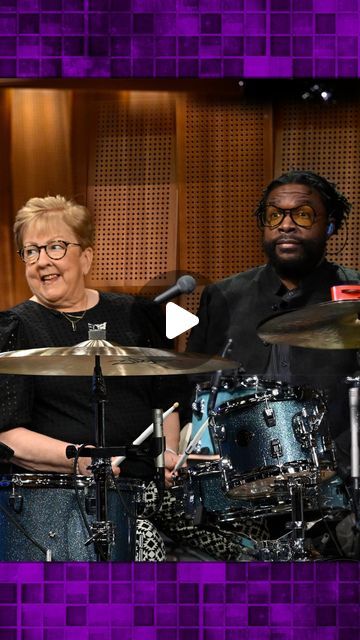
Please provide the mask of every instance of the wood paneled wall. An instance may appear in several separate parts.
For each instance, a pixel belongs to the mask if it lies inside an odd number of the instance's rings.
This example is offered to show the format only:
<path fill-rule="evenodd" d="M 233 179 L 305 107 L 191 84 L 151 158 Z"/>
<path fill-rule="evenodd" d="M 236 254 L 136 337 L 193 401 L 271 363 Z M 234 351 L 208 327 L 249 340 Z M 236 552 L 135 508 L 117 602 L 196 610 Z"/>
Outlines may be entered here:
<path fill-rule="evenodd" d="M 311 168 L 336 182 L 354 205 L 349 224 L 347 246 L 335 260 L 359 268 L 360 238 L 358 185 L 360 180 L 359 135 L 359 107 L 355 99 L 338 104 L 322 106 L 287 100 L 275 102 L 209 92 L 200 95 L 193 91 L 116 91 L 65 89 L 14 89 L 0 89 L 0 138 L 2 142 L 1 218 L 0 233 L 4 268 L 0 274 L 1 308 L 7 308 L 29 295 L 23 276 L 23 268 L 12 246 L 10 231 L 15 212 L 29 197 L 60 193 L 88 205 L 93 213 L 96 225 L 96 257 L 89 282 L 92 287 L 139 292 L 150 282 L 148 292 L 152 293 L 173 283 L 177 270 L 197 273 L 202 284 L 251 267 L 263 261 L 258 231 L 252 213 L 264 187 L 274 176 L 290 168 Z M 185 300 L 186 307 L 195 311 L 200 290 Z M 331 251 L 337 252 L 345 238 L 343 231 L 341 237 L 332 241 Z"/>

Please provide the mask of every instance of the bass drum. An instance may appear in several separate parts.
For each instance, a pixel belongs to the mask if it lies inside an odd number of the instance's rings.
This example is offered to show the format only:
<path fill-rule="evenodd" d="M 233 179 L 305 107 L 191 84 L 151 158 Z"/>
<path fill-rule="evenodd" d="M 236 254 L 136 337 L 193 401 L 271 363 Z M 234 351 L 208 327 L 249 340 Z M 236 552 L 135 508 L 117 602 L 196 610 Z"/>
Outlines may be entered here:
<path fill-rule="evenodd" d="M 96 556 L 93 544 L 85 545 L 91 535 L 85 526 L 85 520 L 90 524 L 95 521 L 95 487 L 93 478 L 63 474 L 29 474 L 25 473 L 0 477 L 0 561 L 43 561 L 47 560 L 62 561 L 96 561 Z M 129 479 L 117 479 L 108 492 L 108 508 L 109 520 L 115 524 L 115 542 L 112 548 L 111 560 L 120 561 L 135 561 L 136 529 L 136 516 L 142 502 L 145 487 L 141 481 Z"/>
<path fill-rule="evenodd" d="M 221 404 L 216 408 L 215 432 L 222 461 L 222 466 L 225 483 L 225 492 L 232 498 L 254 499 L 269 496 L 274 493 L 279 493 L 277 485 L 291 476 L 309 476 L 316 472 L 320 482 L 328 480 L 334 475 L 335 466 L 333 448 L 326 423 L 326 406 L 322 394 L 316 390 L 263 380 L 250 392 L 244 397 L 237 397 Z"/>

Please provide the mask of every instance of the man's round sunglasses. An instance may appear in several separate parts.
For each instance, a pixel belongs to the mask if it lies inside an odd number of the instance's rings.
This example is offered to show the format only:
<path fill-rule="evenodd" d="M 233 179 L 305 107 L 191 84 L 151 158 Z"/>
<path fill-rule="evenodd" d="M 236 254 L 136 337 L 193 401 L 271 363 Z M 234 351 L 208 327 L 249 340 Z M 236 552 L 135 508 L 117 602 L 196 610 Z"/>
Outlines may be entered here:
<path fill-rule="evenodd" d="M 294 224 L 300 227 L 311 228 L 316 220 L 316 213 L 310 205 L 304 205 L 290 209 L 284 209 L 271 205 L 266 205 L 265 210 L 260 214 L 259 219 L 260 226 L 264 226 L 273 229 L 281 225 L 286 215 L 289 215 Z"/>
<path fill-rule="evenodd" d="M 53 260 L 58 260 L 62 258 L 66 255 L 68 247 L 71 245 L 78 246 L 82 246 L 78 243 L 68 242 L 61 240 L 57 240 L 41 246 L 37 245 L 29 245 L 20 249 L 17 253 L 18 253 L 20 257 L 25 263 L 30 264 L 36 263 L 39 259 L 41 250 L 44 249 L 48 257 Z"/>

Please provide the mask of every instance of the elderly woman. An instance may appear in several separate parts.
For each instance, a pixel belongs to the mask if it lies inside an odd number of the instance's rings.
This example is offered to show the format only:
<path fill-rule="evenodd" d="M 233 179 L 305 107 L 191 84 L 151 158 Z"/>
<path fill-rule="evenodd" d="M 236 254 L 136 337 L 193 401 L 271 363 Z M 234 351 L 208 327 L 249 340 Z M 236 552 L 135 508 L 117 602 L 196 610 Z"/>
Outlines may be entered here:
<path fill-rule="evenodd" d="M 66 446 L 96 443 L 91 377 L 0 375 L 0 441 L 13 450 L 11 474 L 0 477 L 0 560 L 42 560 L 49 555 L 56 560 L 94 560 L 93 545 L 84 544 L 94 536 L 88 521 L 94 521 L 94 490 L 89 458 L 79 457 L 76 478 L 73 473 L 73 461 L 66 457 Z M 33 295 L 30 299 L 5 312 L 0 313 L 0 351 L 52 347 L 72 346 L 88 340 L 88 325 L 106 323 L 106 340 L 124 346 L 167 347 L 163 314 L 152 302 L 124 294 L 104 293 L 85 287 L 85 277 L 90 269 L 93 256 L 91 218 L 86 208 L 57 196 L 30 199 L 17 214 L 14 229 L 19 254 L 25 265 L 25 275 Z M 195 525 L 184 512 L 181 491 L 166 491 L 160 511 L 155 488 L 153 458 L 149 455 L 122 462 L 119 479 L 108 492 L 109 518 L 115 525 L 115 543 L 111 560 L 165 560 L 165 549 L 159 529 L 176 543 L 205 552 L 205 559 L 238 560 L 249 559 L 244 553 L 241 525 L 234 524 L 230 532 L 226 527 L 201 522 Z M 156 377 L 110 376 L 106 378 L 107 399 L 105 415 L 106 446 L 130 445 L 152 421 L 152 408 L 168 409 L 178 399 L 185 408 L 188 390 L 183 377 L 181 383 L 172 376 Z M 168 487 L 172 484 L 172 471 L 178 459 L 179 417 L 175 412 L 164 420 L 164 432 L 166 439 L 165 466 L 165 482 Z M 259 526 L 251 520 L 250 528 L 259 539 Z M 221 500 L 220 484 L 216 490 Z"/>
<path fill-rule="evenodd" d="M 0 351 L 32 348 L 70 346 L 88 340 L 88 324 L 106 323 L 106 339 L 120 345 L 162 348 L 170 346 L 166 341 L 162 313 L 153 303 L 126 295 L 99 292 L 85 287 L 85 278 L 91 267 L 93 256 L 92 240 L 93 230 L 90 215 L 86 208 L 62 197 L 31 198 L 17 214 L 14 230 L 18 252 L 25 265 L 25 276 L 32 293 L 31 298 L 0 315 Z M 31 490 L 20 498 L 23 521 L 27 508 L 33 513 L 34 499 L 43 503 L 48 494 L 40 482 L 64 486 L 63 474 L 72 474 L 73 461 L 65 456 L 68 444 L 96 443 L 90 377 L 44 376 L 0 376 L 1 397 L 0 404 L 0 440 L 14 451 L 11 471 L 19 474 L 21 484 L 27 483 Z M 107 446 L 129 445 L 152 421 L 152 409 L 156 407 L 168 408 L 176 399 L 169 379 L 153 377 L 121 377 L 106 378 L 107 397 L 105 426 Z M 164 420 L 164 433 L 169 451 L 165 452 L 166 484 L 170 483 L 171 471 L 175 463 L 179 431 L 178 415 L 174 413 Z M 153 478 L 154 470 L 151 456 L 124 462 L 121 466 L 121 478 L 131 477 L 147 482 Z M 3 554 L 2 559 L 43 559 L 35 544 L 26 547 L 22 533 L 18 531 L 9 514 L 3 499 L 2 526 L 15 527 L 13 534 L 24 552 L 20 557 Z M 79 529 L 64 532 L 67 520 L 73 518 L 74 504 L 67 514 L 60 504 L 57 518 L 65 520 L 59 536 L 80 536 Z M 89 458 L 79 457 L 77 473 L 85 480 L 91 474 Z M 91 549 L 79 557 L 74 557 L 67 546 L 56 559 L 66 560 L 93 559 Z M 14 502 L 19 490 L 9 479 L 9 487 L 2 490 L 2 498 L 9 493 L 10 506 L 12 494 Z M 150 557 L 146 557 L 146 544 L 141 559 L 162 559 L 160 548 L 154 551 L 154 542 L 152 538 Z M 53 499 L 60 493 L 60 501 L 70 494 L 60 490 L 51 493 L 46 510 L 53 511 Z M 52 515 L 44 513 L 45 521 L 40 525 L 40 536 L 51 537 L 46 521 Z M 138 502 L 136 490 L 129 502 Z"/>

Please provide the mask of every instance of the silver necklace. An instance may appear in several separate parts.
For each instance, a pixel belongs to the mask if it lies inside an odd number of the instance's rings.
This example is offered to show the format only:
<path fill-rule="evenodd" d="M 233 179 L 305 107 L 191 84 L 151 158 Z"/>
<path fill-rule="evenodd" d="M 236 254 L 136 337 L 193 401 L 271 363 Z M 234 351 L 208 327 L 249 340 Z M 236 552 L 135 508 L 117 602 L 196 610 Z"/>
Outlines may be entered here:
<path fill-rule="evenodd" d="M 77 328 L 77 324 L 83 319 L 87 311 L 87 309 L 85 309 L 85 310 L 81 315 L 77 315 L 73 314 L 70 315 L 64 312 L 60 313 L 71 323 L 73 332 L 76 332 Z"/>

